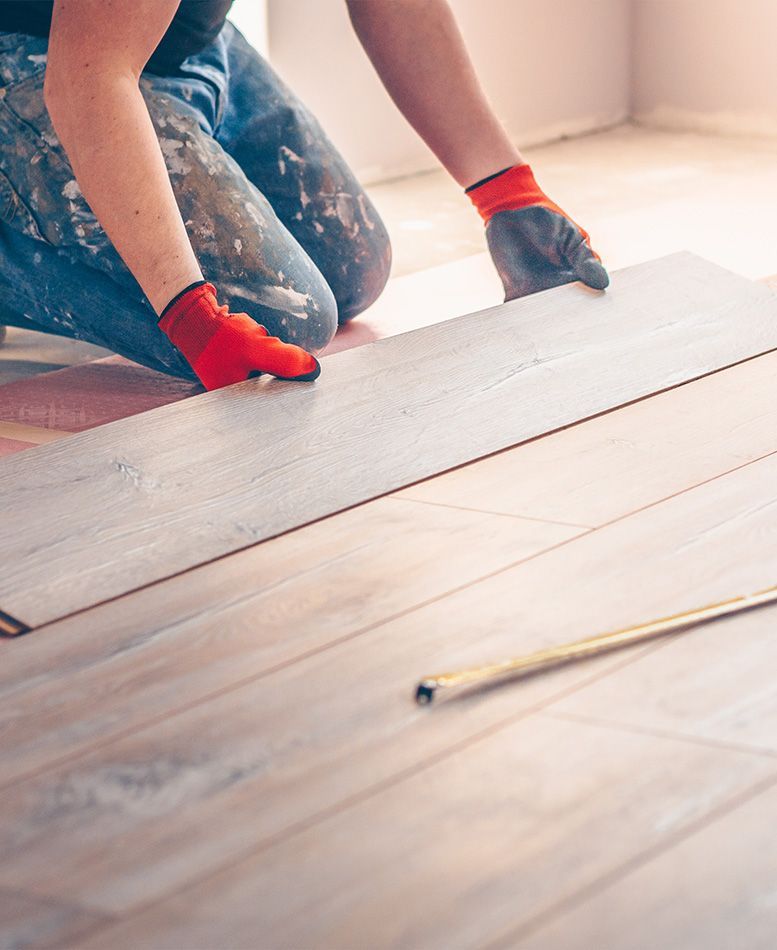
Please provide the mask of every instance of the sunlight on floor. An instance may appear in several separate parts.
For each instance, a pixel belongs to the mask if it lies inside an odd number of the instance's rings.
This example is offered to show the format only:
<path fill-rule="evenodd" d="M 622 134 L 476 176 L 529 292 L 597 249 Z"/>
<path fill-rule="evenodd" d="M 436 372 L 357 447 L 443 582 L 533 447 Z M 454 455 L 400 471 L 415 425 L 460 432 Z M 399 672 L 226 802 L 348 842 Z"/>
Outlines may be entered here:
<path fill-rule="evenodd" d="M 626 125 L 607 131 L 526 151 L 543 188 L 590 232 L 595 246 L 612 270 L 679 250 L 691 250 L 743 275 L 757 279 L 777 271 L 777 253 L 774 242 L 774 209 L 777 205 L 777 140 L 657 131 Z M 442 170 L 372 187 L 370 191 L 392 234 L 395 256 L 394 277 L 485 251 L 482 222 L 456 185 Z"/>

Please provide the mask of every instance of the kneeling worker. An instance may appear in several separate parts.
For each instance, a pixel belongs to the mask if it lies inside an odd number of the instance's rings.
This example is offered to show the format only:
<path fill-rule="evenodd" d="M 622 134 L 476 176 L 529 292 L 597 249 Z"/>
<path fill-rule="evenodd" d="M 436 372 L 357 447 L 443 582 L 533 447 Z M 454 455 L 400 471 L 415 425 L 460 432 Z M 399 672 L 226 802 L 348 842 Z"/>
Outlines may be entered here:
<path fill-rule="evenodd" d="M 210 390 L 265 372 L 284 379 L 312 380 L 321 372 L 317 358 L 340 324 L 355 317 L 378 297 L 388 277 L 391 255 L 387 232 L 369 199 L 312 114 L 226 18 L 232 0 L 6 0 L 0 3 L 0 278 L 5 290 L 0 318 L 4 323 L 95 342 L 151 368 L 201 381 Z M 509 299 L 576 280 L 602 290 L 609 279 L 585 232 L 545 195 L 485 101 L 447 0 L 353 0 L 347 5 L 356 32 L 394 102 L 473 202 L 486 223 L 487 243 Z"/>

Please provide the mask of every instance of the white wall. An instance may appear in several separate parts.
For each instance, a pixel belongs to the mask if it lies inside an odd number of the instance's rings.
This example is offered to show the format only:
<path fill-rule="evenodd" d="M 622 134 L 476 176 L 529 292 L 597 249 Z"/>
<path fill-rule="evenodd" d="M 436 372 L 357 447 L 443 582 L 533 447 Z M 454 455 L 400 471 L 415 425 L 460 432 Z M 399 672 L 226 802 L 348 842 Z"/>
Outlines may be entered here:
<path fill-rule="evenodd" d="M 777 54 L 777 0 L 451 0 L 484 86 L 514 141 L 523 146 L 613 125 L 631 115 L 645 125 L 728 133 L 777 135 L 777 82 L 774 65 Z M 436 166 L 436 160 L 403 120 L 378 81 L 350 26 L 344 0 L 235 0 L 231 17 L 309 105 L 360 176 L 369 182 Z"/>
<path fill-rule="evenodd" d="M 777 0 L 634 0 L 633 95 L 635 117 L 642 123 L 662 127 L 685 128 L 717 132 L 777 135 Z"/>
<path fill-rule="evenodd" d="M 630 104 L 630 0 L 451 0 L 485 88 L 513 139 L 522 146 L 615 124 L 628 116 Z M 357 173 L 368 182 L 437 166 L 435 158 L 406 124 L 378 81 L 350 26 L 344 0 L 267 0 L 270 58 L 274 66 L 316 114 Z"/>
<path fill-rule="evenodd" d="M 234 23 L 247 39 L 262 55 L 267 56 L 269 52 L 268 43 L 267 0 L 234 0 L 229 16 Z"/>

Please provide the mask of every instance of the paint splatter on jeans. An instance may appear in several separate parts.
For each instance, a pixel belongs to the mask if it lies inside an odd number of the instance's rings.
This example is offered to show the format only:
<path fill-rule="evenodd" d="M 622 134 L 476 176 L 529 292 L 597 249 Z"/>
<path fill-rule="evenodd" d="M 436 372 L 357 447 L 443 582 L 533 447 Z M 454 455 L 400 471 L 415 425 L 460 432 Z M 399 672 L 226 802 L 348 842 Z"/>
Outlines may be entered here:
<path fill-rule="evenodd" d="M 186 60 L 173 76 L 141 75 L 141 89 L 157 133 L 177 200 L 202 271 L 233 311 L 245 311 L 281 338 L 317 353 L 329 342 L 339 324 L 357 315 L 378 297 L 389 275 L 391 252 L 386 229 L 361 187 L 314 117 L 229 21 L 209 48 Z M 0 322 L 95 342 L 138 362 L 175 375 L 194 378 L 190 368 L 157 327 L 155 313 L 82 196 L 42 100 L 48 40 L 0 32 L 0 286 L 5 292 Z"/>

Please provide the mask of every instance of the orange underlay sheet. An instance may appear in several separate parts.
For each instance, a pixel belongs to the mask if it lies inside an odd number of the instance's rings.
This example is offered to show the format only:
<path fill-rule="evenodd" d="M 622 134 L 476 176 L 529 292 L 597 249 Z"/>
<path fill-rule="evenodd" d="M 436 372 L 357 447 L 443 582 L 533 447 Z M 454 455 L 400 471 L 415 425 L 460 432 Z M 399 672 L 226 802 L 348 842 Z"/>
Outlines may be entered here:
<path fill-rule="evenodd" d="M 0 437 L 0 458 L 7 455 L 10 455 L 28 448 L 32 448 L 35 444 L 15 439 Z"/>
<path fill-rule="evenodd" d="M 117 356 L 101 359 L 10 383 L 0 387 L 0 421 L 62 431 L 77 432 L 182 399 L 200 390 L 195 384 L 152 371 Z"/>

